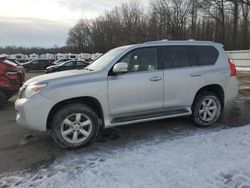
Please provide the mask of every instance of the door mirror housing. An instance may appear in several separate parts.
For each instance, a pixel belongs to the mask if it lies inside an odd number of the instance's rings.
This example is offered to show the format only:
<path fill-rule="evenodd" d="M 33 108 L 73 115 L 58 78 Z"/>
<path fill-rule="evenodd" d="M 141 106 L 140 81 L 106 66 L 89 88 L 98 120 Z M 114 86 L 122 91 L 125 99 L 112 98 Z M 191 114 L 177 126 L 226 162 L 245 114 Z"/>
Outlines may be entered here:
<path fill-rule="evenodd" d="M 114 65 L 113 69 L 113 73 L 124 73 L 128 72 L 128 64 L 123 62 L 119 63 L 118 63 Z"/>

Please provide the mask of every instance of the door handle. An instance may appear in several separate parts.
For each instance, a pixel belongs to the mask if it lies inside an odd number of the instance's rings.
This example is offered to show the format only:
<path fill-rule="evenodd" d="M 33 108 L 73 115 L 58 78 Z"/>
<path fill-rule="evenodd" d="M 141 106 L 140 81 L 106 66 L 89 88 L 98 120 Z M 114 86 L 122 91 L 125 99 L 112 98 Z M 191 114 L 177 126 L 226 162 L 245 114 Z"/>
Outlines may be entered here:
<path fill-rule="evenodd" d="M 194 77 L 199 77 L 203 75 L 200 73 L 193 73 L 189 76 Z"/>
<path fill-rule="evenodd" d="M 159 81 L 163 79 L 160 77 L 152 77 L 151 76 L 150 81 Z"/>

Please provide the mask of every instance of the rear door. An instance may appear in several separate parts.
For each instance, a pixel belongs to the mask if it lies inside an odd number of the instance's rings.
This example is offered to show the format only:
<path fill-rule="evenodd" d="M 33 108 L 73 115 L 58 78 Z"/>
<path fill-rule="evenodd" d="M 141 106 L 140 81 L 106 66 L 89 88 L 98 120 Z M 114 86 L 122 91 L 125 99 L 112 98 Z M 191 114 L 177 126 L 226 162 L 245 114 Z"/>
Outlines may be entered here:
<path fill-rule="evenodd" d="M 226 81 L 229 76 L 227 57 L 223 56 L 219 57 L 219 51 L 213 46 L 193 46 L 192 49 L 193 53 L 195 56 L 197 63 L 201 68 L 206 78 L 206 84 L 208 85 L 218 83 L 226 82 Z"/>
<path fill-rule="evenodd" d="M 28 65 L 30 70 L 37 70 L 39 66 L 38 64 L 39 64 L 38 60 L 35 60 L 31 61 Z"/>
<path fill-rule="evenodd" d="M 196 60 L 194 58 L 191 50 L 189 46 L 165 46 L 161 48 L 161 59 L 162 67 L 164 75 L 164 108 L 176 108 L 185 109 L 191 106 L 196 93 L 200 88 L 204 86 L 205 82 L 205 78 L 200 67 L 196 64 Z"/>
<path fill-rule="evenodd" d="M 40 60 L 39 66 L 40 65 L 39 69 L 42 70 L 46 69 L 48 61 L 46 60 Z"/>

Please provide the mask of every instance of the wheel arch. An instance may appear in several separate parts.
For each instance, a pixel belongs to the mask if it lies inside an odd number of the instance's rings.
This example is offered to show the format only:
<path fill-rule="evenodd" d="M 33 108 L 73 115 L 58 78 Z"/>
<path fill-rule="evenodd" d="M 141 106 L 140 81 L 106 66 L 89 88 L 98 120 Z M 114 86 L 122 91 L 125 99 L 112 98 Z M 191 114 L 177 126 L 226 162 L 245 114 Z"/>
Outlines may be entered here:
<path fill-rule="evenodd" d="M 200 93 L 208 91 L 211 92 L 215 93 L 219 98 L 221 102 L 222 108 L 223 110 L 224 106 L 224 102 L 225 96 L 224 90 L 222 86 L 218 84 L 210 84 L 212 85 L 208 85 L 203 87 L 198 90 L 195 96 L 193 101 L 192 106 L 192 108 L 194 103 L 196 99 L 196 98 Z"/>
<path fill-rule="evenodd" d="M 91 107 L 96 113 L 100 120 L 101 118 L 102 122 L 102 126 L 104 126 L 104 119 L 103 110 L 101 104 L 96 98 L 88 96 L 83 96 L 85 97 L 80 97 L 67 99 L 59 102 L 52 107 L 49 113 L 46 124 L 46 129 L 49 130 L 51 129 L 51 122 L 53 118 L 53 117 L 56 113 L 59 110 L 64 106 L 68 105 L 69 104 L 76 103 L 80 103 L 85 104 Z"/>

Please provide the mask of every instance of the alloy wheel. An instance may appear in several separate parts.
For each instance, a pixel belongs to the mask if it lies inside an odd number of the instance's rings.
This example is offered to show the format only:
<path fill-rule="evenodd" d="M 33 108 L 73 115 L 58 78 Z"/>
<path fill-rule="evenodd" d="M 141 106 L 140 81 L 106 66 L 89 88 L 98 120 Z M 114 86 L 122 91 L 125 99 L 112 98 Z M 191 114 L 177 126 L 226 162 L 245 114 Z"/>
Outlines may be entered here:
<path fill-rule="evenodd" d="M 61 134 L 64 139 L 68 142 L 74 144 L 80 143 L 87 139 L 89 136 L 91 132 L 92 128 L 92 123 L 89 117 L 81 113 L 75 113 L 65 118 L 61 125 Z"/>
<path fill-rule="evenodd" d="M 218 113 L 218 107 L 216 101 L 213 97 L 206 97 L 202 102 L 200 106 L 199 113 L 199 115 L 200 119 L 206 122 L 208 122 L 213 121 L 216 117 L 217 119 Z"/>

